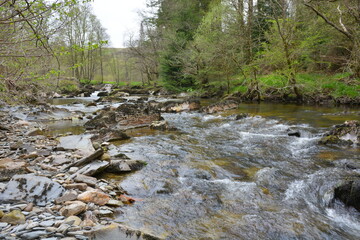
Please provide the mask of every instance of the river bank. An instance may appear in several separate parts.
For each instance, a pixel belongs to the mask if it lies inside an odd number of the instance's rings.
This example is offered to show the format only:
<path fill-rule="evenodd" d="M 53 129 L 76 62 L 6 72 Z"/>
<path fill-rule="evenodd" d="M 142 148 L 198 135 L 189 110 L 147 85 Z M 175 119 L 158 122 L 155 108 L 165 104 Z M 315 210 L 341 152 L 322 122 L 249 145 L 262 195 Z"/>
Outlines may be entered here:
<path fill-rule="evenodd" d="M 108 85 L 94 93 L 81 93 L 77 98 L 57 98 L 50 101 L 51 105 L 15 107 L 2 108 L 1 174 L 3 183 L 0 187 L 1 210 L 6 217 L 1 222 L 1 237 L 11 239 L 63 238 L 72 237 L 79 239 L 111 239 L 119 234 L 133 233 L 134 237 L 138 235 L 145 239 L 150 238 L 186 239 L 202 236 L 199 232 L 200 222 L 194 225 L 189 233 L 184 233 L 186 219 L 203 217 L 209 220 L 204 226 L 211 228 L 215 211 L 224 222 L 242 219 L 240 212 L 257 209 L 265 203 L 276 208 L 285 191 L 288 198 L 294 198 L 299 189 L 291 187 L 300 177 L 298 164 L 304 164 L 300 172 L 310 167 L 305 173 L 311 175 L 321 166 L 335 169 L 321 175 L 321 179 L 329 177 L 330 172 L 335 171 L 342 176 L 355 176 L 358 170 L 356 159 L 358 148 L 353 142 L 346 144 L 332 142 L 336 147 L 318 147 L 317 143 L 331 125 L 342 123 L 346 120 L 359 120 L 359 111 L 355 108 L 332 109 L 291 105 L 241 104 L 233 100 L 212 104 L 174 96 L 164 96 L 139 88 L 114 90 Z M 260 204 L 253 207 L 237 209 L 236 205 L 228 204 L 231 199 L 240 200 L 246 207 L 251 200 Z M 222 230 L 215 234 L 202 233 L 213 240 L 218 233 L 227 239 L 241 235 Z M 320 201 L 328 202 L 320 208 L 330 205 L 332 197 L 321 192 Z M 331 180 L 325 191 L 333 191 L 340 181 Z M 227 194 L 218 188 L 217 183 L 226 188 L 233 186 Z M 229 207 L 239 210 L 240 215 L 228 213 Z M 284 182 L 269 183 L 278 175 Z M 310 227 L 305 225 L 304 237 L 311 233 Z M 258 229 L 247 236 L 259 236 Z M 315 125 L 303 124 L 314 118 Z M 155 227 L 147 221 L 154 217 Z M 353 168 L 340 172 L 345 165 Z M 234 193 L 244 190 L 243 197 Z M 277 230 L 285 236 L 280 224 Z M 176 212 L 182 216 L 175 221 Z M 266 139 L 272 139 L 273 143 L 269 145 Z M 285 170 L 291 165 L 294 171 Z M 268 213 L 264 208 L 259 214 Z M 167 219 L 174 222 L 167 226 Z"/>

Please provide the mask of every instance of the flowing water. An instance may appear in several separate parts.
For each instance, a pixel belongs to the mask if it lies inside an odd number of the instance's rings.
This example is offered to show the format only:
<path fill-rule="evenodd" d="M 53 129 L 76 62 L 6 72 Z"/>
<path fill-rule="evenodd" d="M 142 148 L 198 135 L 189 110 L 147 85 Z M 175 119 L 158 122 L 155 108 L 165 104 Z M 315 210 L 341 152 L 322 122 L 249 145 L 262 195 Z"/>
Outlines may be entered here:
<path fill-rule="evenodd" d="M 121 186 L 133 197 L 137 199 L 135 204 L 121 208 L 122 213 L 115 220 L 127 226 L 169 239 L 360 239 L 360 214 L 353 209 L 347 209 L 339 202 L 332 201 L 334 187 L 358 175 L 360 171 L 347 166 L 360 164 L 360 148 L 355 146 L 345 148 L 321 146 L 317 143 L 323 133 L 333 125 L 342 123 L 346 120 L 360 120 L 359 111 L 355 109 L 347 109 L 276 104 L 241 104 L 238 109 L 219 114 L 210 115 L 198 113 L 162 114 L 171 126 L 177 127 L 178 131 L 164 132 L 138 128 L 127 133 L 133 138 L 119 143 L 111 149 L 122 152 L 134 159 L 147 161 L 147 166 L 138 172 L 129 175 L 117 177 L 112 176 L 112 181 L 121 181 Z M 58 111 L 66 110 L 64 114 L 83 112 L 86 116 L 104 106 L 85 107 L 89 98 L 74 102 L 69 100 L 54 102 Z M 48 135 L 70 132 L 77 134 L 84 132 L 82 125 L 85 121 L 73 121 L 47 122 Z M 236 121 L 234 114 L 249 113 L 253 116 Z M 288 136 L 289 131 L 297 131 L 301 134 L 300 138 Z"/>
<path fill-rule="evenodd" d="M 319 146 L 317 142 L 326 129 L 334 124 L 341 123 L 348 119 L 360 119 L 358 113 L 344 112 L 340 115 L 332 114 L 341 109 L 272 104 L 241 104 L 239 109 L 219 115 L 208 115 L 197 113 L 163 114 L 163 117 L 179 131 L 165 133 L 157 132 L 153 134 L 134 138 L 128 143 L 117 146 L 132 158 L 148 161 L 148 165 L 142 170 L 127 177 L 120 185 L 131 195 L 140 201 L 121 210 L 125 212 L 116 219 L 120 222 L 131 227 L 149 232 L 167 239 L 360 239 L 360 215 L 352 209 L 347 209 L 339 202 L 332 202 L 334 186 L 360 173 L 347 167 L 350 164 L 356 164 L 360 159 L 360 151 L 357 147 L 342 148 Z M 260 115 L 238 120 L 231 114 L 246 112 Z M 301 132 L 301 138 L 288 136 L 288 130 Z"/>

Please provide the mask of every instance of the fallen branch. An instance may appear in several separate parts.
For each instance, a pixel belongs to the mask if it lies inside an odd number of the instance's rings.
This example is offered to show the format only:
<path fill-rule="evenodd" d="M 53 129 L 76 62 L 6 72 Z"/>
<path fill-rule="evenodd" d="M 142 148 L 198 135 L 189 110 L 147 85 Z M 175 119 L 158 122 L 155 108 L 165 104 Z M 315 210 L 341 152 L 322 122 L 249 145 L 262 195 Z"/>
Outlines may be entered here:
<path fill-rule="evenodd" d="M 100 149 L 99 149 L 90 155 L 81 159 L 78 161 L 71 164 L 70 164 L 62 169 L 61 172 L 63 172 L 67 170 L 72 167 L 77 167 L 83 165 L 84 165 L 97 159 L 103 155 L 104 151 L 101 147 Z"/>

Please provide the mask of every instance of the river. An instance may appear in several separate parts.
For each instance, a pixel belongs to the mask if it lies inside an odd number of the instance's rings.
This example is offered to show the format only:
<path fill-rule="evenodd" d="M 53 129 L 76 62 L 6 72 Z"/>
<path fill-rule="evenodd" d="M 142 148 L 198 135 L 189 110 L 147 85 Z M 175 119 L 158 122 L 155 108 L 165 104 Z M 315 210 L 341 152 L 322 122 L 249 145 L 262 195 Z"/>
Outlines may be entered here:
<path fill-rule="evenodd" d="M 121 186 L 132 196 L 137 199 L 136 203 L 122 208 L 123 214 L 117 216 L 116 220 L 130 227 L 148 232 L 166 239 L 360 239 L 360 214 L 353 209 L 347 209 L 339 202 L 332 202 L 334 187 L 360 173 L 360 171 L 350 167 L 360 161 L 360 148 L 354 146 L 347 148 L 322 146 L 317 143 L 323 133 L 333 125 L 342 123 L 346 120 L 360 120 L 359 112 L 354 109 L 275 104 L 240 104 L 238 109 L 212 115 L 197 113 L 161 114 L 170 124 L 179 130 L 166 132 L 143 129 L 131 131 L 132 139 L 117 144 L 118 150 L 137 160 L 143 160 L 148 163 L 146 167 L 139 171 L 125 177 L 109 179 L 115 182 L 122 178 Z M 252 117 L 236 120 L 235 114 L 250 113 Z M 301 138 L 288 136 L 289 131 L 299 131 Z M 78 124 L 76 128 L 69 130 L 78 133 L 82 126 Z"/>

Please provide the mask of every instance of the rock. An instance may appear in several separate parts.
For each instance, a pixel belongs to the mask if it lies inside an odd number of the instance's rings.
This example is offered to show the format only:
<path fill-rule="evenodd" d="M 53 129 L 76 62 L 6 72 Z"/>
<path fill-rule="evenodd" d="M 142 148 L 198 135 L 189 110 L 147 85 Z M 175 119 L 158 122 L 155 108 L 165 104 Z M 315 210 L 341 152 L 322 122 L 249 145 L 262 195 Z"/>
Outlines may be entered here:
<path fill-rule="evenodd" d="M 209 106 L 202 108 L 201 111 L 205 113 L 211 114 L 219 112 L 228 110 L 237 108 L 238 107 L 238 103 L 234 101 L 230 100 L 229 100 L 222 102 L 213 104 Z"/>
<path fill-rule="evenodd" d="M 97 221 L 96 217 L 94 216 L 93 212 L 89 211 L 88 211 L 84 213 L 84 216 L 85 214 L 84 219 L 80 226 L 83 227 L 92 227 L 96 225 Z"/>
<path fill-rule="evenodd" d="M 79 225 L 83 222 L 82 221 L 79 217 L 75 216 L 71 216 L 67 218 L 66 218 L 64 222 L 66 224 L 76 226 L 81 226 Z"/>
<path fill-rule="evenodd" d="M 37 205 L 43 206 L 50 201 L 55 199 L 61 195 L 64 191 L 64 188 L 60 184 L 49 179 L 49 178 L 37 176 L 30 174 L 25 175 L 15 175 L 6 186 L 6 187 L 0 194 L 0 201 L 18 201 L 22 200 L 28 202 L 32 202 Z"/>
<path fill-rule="evenodd" d="M 360 179 L 353 181 L 349 181 L 342 185 L 336 188 L 335 189 L 334 194 L 334 198 L 337 199 L 341 200 L 346 206 L 350 207 L 350 206 L 355 208 L 356 210 L 360 211 Z"/>
<path fill-rule="evenodd" d="M 116 173 L 121 173 L 134 171 L 139 170 L 145 166 L 146 164 L 145 162 L 136 160 L 112 160 L 110 163 L 110 164 L 106 170 L 107 172 Z"/>
<path fill-rule="evenodd" d="M 68 201 L 72 201 L 77 199 L 78 195 L 76 191 L 68 191 L 70 192 L 65 192 L 62 196 L 56 199 L 55 198 L 55 203 L 58 204 L 60 204 Z"/>
<path fill-rule="evenodd" d="M 0 220 L 4 215 L 4 213 L 1 209 L 0 212 Z"/>
<path fill-rule="evenodd" d="M 112 207 L 120 207 L 124 205 L 123 202 L 117 200 L 111 199 L 105 204 Z"/>
<path fill-rule="evenodd" d="M 57 93 L 54 93 L 53 96 L 53 98 L 63 98 L 63 96 Z"/>
<path fill-rule="evenodd" d="M 65 189 L 77 189 L 81 191 L 85 191 L 87 189 L 88 185 L 85 183 L 76 183 L 72 184 L 67 184 L 63 185 Z M 95 183 L 95 184 L 91 186 L 95 186 L 96 184 L 96 182 Z M 95 182 L 96 180 L 97 181 L 96 179 L 95 177 Z"/>
<path fill-rule="evenodd" d="M 21 239 L 31 240 L 32 239 L 36 239 L 40 238 L 44 236 L 46 236 L 49 234 L 45 231 L 35 231 L 33 232 L 25 233 L 21 235 Z"/>
<path fill-rule="evenodd" d="M 109 93 L 105 91 L 101 91 L 103 92 L 100 92 L 96 95 L 99 97 L 104 97 L 109 95 Z"/>
<path fill-rule="evenodd" d="M 147 103 L 140 104 L 121 104 L 118 108 L 114 109 L 105 109 L 97 116 L 91 120 L 85 123 L 85 129 L 92 129 L 111 128 L 123 130 L 125 129 L 137 127 L 148 126 L 154 121 L 161 120 L 160 111 L 156 108 Z"/>
<path fill-rule="evenodd" d="M 44 133 L 45 132 L 41 129 L 37 128 L 38 129 L 33 129 L 28 131 L 25 135 L 30 136 L 34 136 L 43 135 Z"/>
<path fill-rule="evenodd" d="M 110 199 L 109 195 L 106 194 L 97 190 L 92 190 L 94 191 L 88 191 L 83 193 L 78 196 L 78 200 L 88 203 L 94 203 L 101 206 L 107 204 Z"/>
<path fill-rule="evenodd" d="M 18 174 L 22 174 L 26 173 L 25 166 L 26 168 L 27 164 L 25 161 L 15 161 L 9 158 L 2 158 L 4 159 L 0 159 L 0 181 L 7 181 L 11 179 L 14 175 Z"/>
<path fill-rule="evenodd" d="M 35 228 L 39 226 L 41 224 L 38 222 L 31 222 L 33 223 L 29 223 L 26 228 L 27 230 Z"/>
<path fill-rule="evenodd" d="M 40 225 L 42 227 L 50 227 L 54 225 L 55 223 L 55 221 L 51 220 L 46 221 L 40 222 L 39 226 Z"/>
<path fill-rule="evenodd" d="M 71 159 L 67 158 L 68 157 L 64 154 L 60 155 L 57 155 L 53 156 L 53 160 L 52 164 L 55 166 L 63 165 L 69 163 L 71 163 Z"/>
<path fill-rule="evenodd" d="M 239 114 L 235 116 L 235 120 L 239 120 L 250 117 L 250 114 L 246 113 L 243 113 Z"/>
<path fill-rule="evenodd" d="M 0 222 L 0 230 L 7 227 L 8 225 L 9 227 L 9 224 L 4 222 Z"/>
<path fill-rule="evenodd" d="M 61 215 L 66 217 L 75 216 L 85 211 L 86 209 L 86 204 L 80 201 L 72 201 L 74 202 L 70 202 L 70 204 L 60 209 L 60 213 Z"/>
<path fill-rule="evenodd" d="M 93 177 L 82 175 L 84 174 L 77 174 L 74 179 L 75 182 L 81 183 L 85 183 L 90 186 L 95 187 L 97 183 L 97 179 Z"/>
<path fill-rule="evenodd" d="M 29 203 L 24 209 L 24 211 L 29 212 L 31 212 L 33 210 L 34 204 L 33 203 Z"/>
<path fill-rule="evenodd" d="M 2 222 L 5 222 L 13 225 L 24 224 L 26 219 L 24 215 L 21 211 L 17 210 L 14 210 L 9 213 L 5 214 L 1 219 Z"/>
<path fill-rule="evenodd" d="M 85 106 L 88 107 L 96 107 L 97 105 L 97 103 L 93 102 L 89 103 Z"/>
<path fill-rule="evenodd" d="M 122 203 L 127 204 L 131 204 L 135 202 L 135 199 L 124 195 L 120 195 L 119 198 Z"/>
<path fill-rule="evenodd" d="M 358 121 L 353 120 L 351 121 L 347 121 L 343 124 L 339 125 L 337 125 L 332 129 L 328 132 L 325 135 L 319 142 L 321 144 L 325 144 L 325 145 L 329 144 L 348 145 L 356 144 L 360 145 L 360 122 Z"/>
<path fill-rule="evenodd" d="M 102 129 L 96 134 L 91 137 L 91 139 L 94 143 L 94 141 L 103 142 L 110 142 L 122 140 L 126 140 L 130 138 L 124 131 L 113 129 L 107 128 L 103 128 L 105 129 Z"/>
<path fill-rule="evenodd" d="M 93 176 L 102 172 L 109 166 L 109 162 L 105 161 L 101 161 L 97 160 L 99 161 L 94 161 L 88 164 L 82 168 L 76 173 L 74 174 L 80 174 L 88 176 Z"/>
<path fill-rule="evenodd" d="M 66 149 L 73 150 L 77 150 L 75 149 L 81 150 L 87 153 L 90 153 L 95 151 L 92 145 L 91 139 L 91 135 L 70 135 L 72 136 L 61 137 L 59 140 L 60 144 L 59 147 L 62 147 Z"/>
<path fill-rule="evenodd" d="M 154 106 L 160 107 L 159 108 L 161 112 L 175 113 L 187 111 L 192 111 L 199 110 L 201 107 L 200 101 L 196 100 L 180 100 L 178 101 L 169 101 L 160 103 L 156 102 L 152 102 L 150 103 Z"/>
<path fill-rule="evenodd" d="M 105 153 L 101 156 L 101 160 L 103 161 L 107 161 L 108 163 L 111 159 L 111 156 L 107 153 Z"/>
<path fill-rule="evenodd" d="M 167 121 L 163 120 L 161 121 L 156 121 L 152 122 L 152 124 L 150 126 L 151 129 L 164 131 L 169 130 L 176 130 L 176 128 L 172 127 L 170 127 Z"/>
<path fill-rule="evenodd" d="M 301 133 L 298 131 L 293 131 L 295 132 L 290 132 L 289 131 L 288 136 L 292 136 L 300 138 L 301 137 Z"/>

